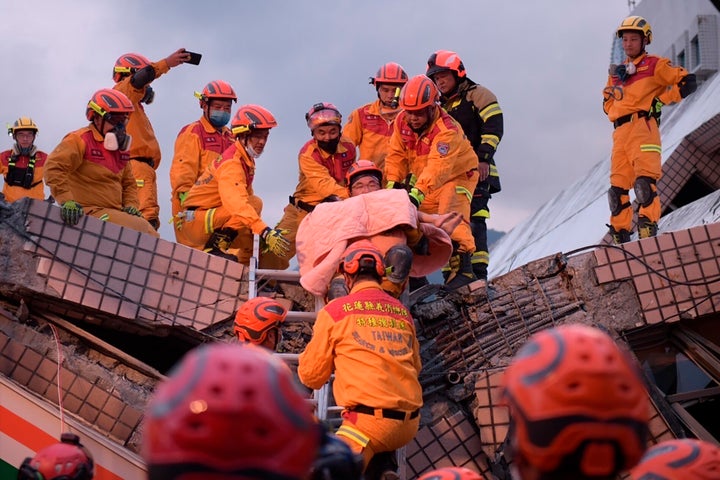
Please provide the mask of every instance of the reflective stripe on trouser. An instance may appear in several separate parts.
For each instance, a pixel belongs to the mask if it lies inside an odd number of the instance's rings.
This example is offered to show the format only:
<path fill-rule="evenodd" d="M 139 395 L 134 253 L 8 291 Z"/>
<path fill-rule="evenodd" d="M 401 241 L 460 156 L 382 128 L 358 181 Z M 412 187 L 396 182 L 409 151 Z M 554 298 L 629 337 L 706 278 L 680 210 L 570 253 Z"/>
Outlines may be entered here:
<path fill-rule="evenodd" d="M 134 160 L 130 160 L 131 169 L 133 175 L 136 180 L 137 190 L 139 205 L 139 209 L 142 213 L 144 218 L 148 220 L 159 220 L 159 210 L 157 189 L 156 176 L 156 172 L 151 166 L 144 162 Z"/>
<path fill-rule="evenodd" d="M 420 211 L 433 214 L 442 214 L 452 212 L 459 212 L 464 219 L 452 233 L 450 238 L 459 244 L 458 253 L 471 253 L 475 251 L 475 244 L 469 223 L 470 217 L 470 206 L 473 192 L 477 182 L 478 175 L 477 170 L 469 172 L 470 176 L 458 177 L 449 181 L 441 187 L 427 194 L 420 207 Z"/>
<path fill-rule="evenodd" d="M 140 232 L 149 234 L 159 239 L 159 234 L 144 218 L 126 213 L 120 210 L 96 207 L 84 207 L 85 213 L 98 219 L 132 229 Z"/>
<path fill-rule="evenodd" d="M 646 176 L 656 180 L 660 179 L 662 174 L 661 159 L 661 146 L 660 133 L 655 118 L 645 118 L 640 120 L 626 123 L 615 129 L 613 133 L 613 145 L 611 161 L 610 185 L 626 190 L 632 189 L 636 178 L 642 176 Z M 615 231 L 626 230 L 631 231 L 633 213 L 631 208 L 625 208 L 617 215 L 610 215 L 610 222 Z M 661 212 L 660 200 L 657 195 L 649 206 L 639 208 L 638 215 L 646 217 L 655 223 L 659 220 Z M 629 197 L 621 196 L 621 203 L 629 201 Z"/>
<path fill-rule="evenodd" d="M 354 453 L 362 453 L 365 467 L 376 453 L 396 450 L 409 443 L 418 431 L 420 416 L 403 421 L 392 419 L 380 418 L 372 415 L 362 414 L 355 412 L 343 411 L 342 415 L 343 421 L 336 434 L 349 445 Z"/>
<path fill-rule="evenodd" d="M 271 253 L 266 253 L 264 261 L 264 268 L 280 270 L 284 270 L 289 267 L 290 261 L 296 252 L 296 236 L 300 222 L 307 216 L 308 212 L 293 205 L 289 204 L 285 207 L 283 216 L 277 225 L 277 228 L 287 231 L 289 233 L 283 235 L 290 243 L 290 249 L 287 258 L 281 258 Z"/>
<path fill-rule="evenodd" d="M 192 212 L 191 219 L 183 222 L 181 228 L 183 244 L 199 250 L 203 249 L 213 232 L 223 228 L 227 228 L 238 232 L 237 236 L 230 246 L 231 253 L 236 254 L 240 263 L 249 264 L 249 260 L 252 255 L 253 241 L 253 234 L 249 227 L 245 226 L 242 219 L 232 215 L 229 210 L 221 206 L 219 207 L 205 210 L 197 209 Z M 260 216 L 262 203 L 258 197 L 252 195 L 249 199 L 250 203 Z M 263 255 L 259 262 L 263 264 Z"/>

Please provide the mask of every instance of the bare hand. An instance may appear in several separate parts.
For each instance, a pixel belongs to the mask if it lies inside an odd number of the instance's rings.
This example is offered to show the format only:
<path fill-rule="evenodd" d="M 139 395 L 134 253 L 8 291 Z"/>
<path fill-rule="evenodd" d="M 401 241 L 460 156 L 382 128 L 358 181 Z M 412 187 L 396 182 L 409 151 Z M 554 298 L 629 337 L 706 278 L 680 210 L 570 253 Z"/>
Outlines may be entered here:
<path fill-rule="evenodd" d="M 185 49 L 186 48 L 181 48 L 176 51 L 170 55 L 165 59 L 169 67 L 172 68 L 186 62 L 190 60 L 191 56 Z"/>
<path fill-rule="evenodd" d="M 427 214 L 422 212 L 418 212 L 418 217 L 421 222 L 429 223 L 441 229 L 450 235 L 462 221 L 462 215 L 458 212 L 451 212 L 444 214 Z"/>
<path fill-rule="evenodd" d="M 478 170 L 479 176 L 478 181 L 480 182 L 484 181 L 488 178 L 490 170 L 490 164 L 486 162 L 479 162 L 478 165 Z"/>

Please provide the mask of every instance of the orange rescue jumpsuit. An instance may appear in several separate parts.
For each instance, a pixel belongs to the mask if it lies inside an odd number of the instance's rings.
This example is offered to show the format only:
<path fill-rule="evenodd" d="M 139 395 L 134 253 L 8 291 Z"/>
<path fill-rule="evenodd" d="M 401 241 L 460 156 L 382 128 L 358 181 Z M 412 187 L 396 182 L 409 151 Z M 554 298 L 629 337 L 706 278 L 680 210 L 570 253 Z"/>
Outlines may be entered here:
<path fill-rule="evenodd" d="M 347 122 L 343 129 L 343 134 L 359 148 L 359 159 L 371 160 L 379 168 L 384 171 L 385 159 L 389 146 L 389 140 L 392 133 L 394 121 L 400 110 L 396 110 L 391 113 L 382 113 L 382 107 L 378 99 L 374 102 L 369 103 L 351 112 Z"/>
<path fill-rule="evenodd" d="M 417 175 L 416 187 L 426 196 L 418 209 L 426 213 L 438 213 L 459 212 L 465 220 L 452 232 L 451 239 L 459 244 L 457 253 L 474 253 L 475 244 L 469 223 L 472 194 L 478 181 L 477 156 L 458 123 L 441 108 L 436 108 L 435 118 L 431 120 L 430 125 L 422 134 L 418 135 L 409 127 L 405 119 L 406 112 L 402 112 L 396 120 L 385 165 L 385 171 L 388 181 L 404 182 L 409 173 Z"/>
<path fill-rule="evenodd" d="M 57 203 L 62 206 L 66 201 L 73 200 L 82 206 L 85 214 L 158 237 L 160 236 L 145 219 L 123 212 L 124 207 L 138 207 L 137 187 L 129 163 L 129 154 L 125 151 L 109 151 L 104 148 L 102 136 L 92 124 L 66 135 L 61 142 L 49 155 L 46 162 L 44 175 L 45 181 Z"/>
<path fill-rule="evenodd" d="M 252 185 L 256 167 L 255 160 L 249 156 L 241 142 L 237 142 L 209 164 L 189 191 L 182 208 L 180 226 L 184 239 L 184 244 L 197 249 L 203 249 L 213 232 L 218 229 L 227 228 L 237 231 L 238 235 L 229 247 L 238 250 L 238 261 L 247 265 L 252 254 L 253 234 L 259 234 L 269 226 L 261 218 L 263 202 L 253 191 Z M 264 254 L 259 261 L 261 268 L 265 268 Z"/>
<path fill-rule="evenodd" d="M 407 308 L 396 299 L 381 290 L 380 285 L 373 281 L 362 281 L 354 285 L 349 295 L 332 301 L 319 312 L 313 328 L 313 336 L 299 357 L 298 375 L 302 383 L 310 388 L 317 389 L 327 382 L 334 371 L 333 394 L 337 404 L 345 408 L 342 414 L 343 422 L 336 433 L 357 453 L 362 453 L 366 467 L 374 454 L 398 449 L 410 442 L 415 435 L 419 425 L 419 409 L 422 405 L 422 390 L 418 378 L 421 366 L 418 342 L 413 321 Z"/>
<path fill-rule="evenodd" d="M 159 209 L 156 178 L 156 172 L 161 162 L 161 150 L 153 128 L 141 102 L 147 90 L 147 85 L 139 90 L 131 84 L 132 76 L 128 75 L 116 84 L 113 88 L 125 94 L 131 101 L 135 110 L 129 116 L 129 121 L 126 127 L 127 132 L 132 136 L 132 140 L 129 152 L 131 169 L 136 181 L 140 206 L 139 208 L 146 220 L 153 222 L 159 222 Z M 168 72 L 170 68 L 164 59 L 151 64 L 155 72 L 155 79 Z"/>
<path fill-rule="evenodd" d="M 646 115 L 656 97 L 665 104 L 681 101 L 678 84 L 688 73 L 684 68 L 672 66 L 669 59 L 652 55 L 644 54 L 634 60 L 637 72 L 623 81 L 618 76 L 610 75 L 604 92 L 603 109 L 614 126 L 610 177 L 611 191 L 618 192 L 617 208 L 611 213 L 610 222 L 615 231 L 625 230 L 631 231 L 633 214 L 630 204 L 629 192 L 638 177 L 649 177 L 652 181 L 651 186 L 653 199 L 649 205 L 640 206 L 638 215 L 646 217 L 652 222 L 657 222 L 661 214 L 661 207 L 655 183 L 662 176 L 661 161 L 661 142 L 659 129 L 655 118 Z"/>
<path fill-rule="evenodd" d="M 342 136 L 335 154 L 330 154 L 320 149 L 314 139 L 309 140 L 301 149 L 298 156 L 299 170 L 299 179 L 294 195 L 290 197 L 290 204 L 285 207 L 283 216 L 276 227 L 288 232 L 282 235 L 290 242 L 290 251 L 285 259 L 270 253 L 268 255 L 269 268 L 283 270 L 288 268 L 290 260 L 296 253 L 295 241 L 298 228 L 300 223 L 315 206 L 327 198 L 334 195 L 342 199 L 348 198 L 348 192 L 345 183 L 345 175 L 356 159 L 356 146 L 348 139 Z"/>
<path fill-rule="evenodd" d="M 218 130 L 203 116 L 197 121 L 189 124 L 182 128 L 175 141 L 174 154 L 170 169 L 170 183 L 172 191 L 171 207 L 173 219 L 181 210 L 179 194 L 188 192 L 206 168 L 208 164 L 224 153 L 235 141 L 228 126 Z M 175 235 L 177 243 L 186 244 L 182 239 L 183 231 L 175 228 Z"/>
<path fill-rule="evenodd" d="M 47 157 L 47 153 L 37 150 L 34 146 L 30 155 L 18 155 L 15 145 L 12 149 L 0 153 L 0 175 L 3 175 L 4 184 L 2 192 L 7 202 L 13 202 L 21 198 L 27 197 L 41 200 L 45 199 L 44 185 L 43 181 L 44 169 Z"/>

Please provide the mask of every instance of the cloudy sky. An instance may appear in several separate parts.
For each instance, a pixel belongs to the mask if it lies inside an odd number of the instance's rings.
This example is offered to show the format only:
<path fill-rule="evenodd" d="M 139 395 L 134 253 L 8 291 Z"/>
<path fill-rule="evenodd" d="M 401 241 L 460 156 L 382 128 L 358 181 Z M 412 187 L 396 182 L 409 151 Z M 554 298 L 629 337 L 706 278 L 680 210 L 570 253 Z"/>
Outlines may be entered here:
<path fill-rule="evenodd" d="M 171 240 L 168 172 L 176 136 L 182 126 L 195 120 L 202 114 L 193 93 L 213 79 L 230 81 L 239 96 L 239 104 L 258 103 L 273 112 L 279 122 L 259 163 L 255 183 L 255 192 L 265 200 L 263 216 L 270 225 L 279 219 L 297 180 L 297 151 L 311 137 L 302 117 L 312 104 L 321 101 L 334 102 L 344 115 L 376 97 L 368 78 L 387 61 L 398 61 L 411 76 L 425 72 L 427 57 L 437 49 L 455 50 L 462 57 L 470 78 L 490 88 L 497 95 L 505 117 L 505 134 L 496 155 L 504 190 L 492 199 L 489 227 L 507 232 L 610 153 L 611 127 L 601 110 L 601 91 L 604 86 L 614 30 L 629 12 L 627 0 L 462 0 L 432 3 L 422 0 L 215 1 L 211 2 L 128 0 L 124 2 L 5 0 L 0 5 L 0 56 L 3 64 L 0 94 L 0 122 L 10 123 L 21 115 L 31 115 L 41 129 L 37 145 L 49 153 L 66 133 L 86 125 L 84 109 L 95 90 L 112 86 L 111 72 L 116 58 L 126 52 L 140 52 L 155 62 L 181 47 L 204 54 L 200 66 L 181 65 L 153 82 L 155 102 L 146 108 L 162 147 L 163 159 L 158 174 L 163 238 Z M 0 150 L 11 147 L 11 137 L 0 137 Z"/>

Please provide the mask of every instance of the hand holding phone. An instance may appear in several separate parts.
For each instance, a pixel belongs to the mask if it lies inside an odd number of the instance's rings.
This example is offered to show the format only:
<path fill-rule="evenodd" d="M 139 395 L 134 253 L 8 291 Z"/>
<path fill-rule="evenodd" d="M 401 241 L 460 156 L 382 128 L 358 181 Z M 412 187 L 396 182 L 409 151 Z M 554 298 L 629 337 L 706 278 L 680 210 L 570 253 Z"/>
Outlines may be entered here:
<path fill-rule="evenodd" d="M 202 57 L 202 54 L 194 52 L 188 51 L 186 49 L 185 53 L 190 54 L 190 59 L 184 63 L 187 63 L 195 65 L 199 65 L 200 62 Z"/>

